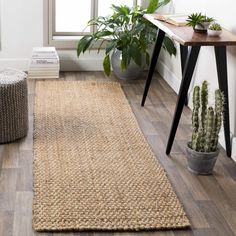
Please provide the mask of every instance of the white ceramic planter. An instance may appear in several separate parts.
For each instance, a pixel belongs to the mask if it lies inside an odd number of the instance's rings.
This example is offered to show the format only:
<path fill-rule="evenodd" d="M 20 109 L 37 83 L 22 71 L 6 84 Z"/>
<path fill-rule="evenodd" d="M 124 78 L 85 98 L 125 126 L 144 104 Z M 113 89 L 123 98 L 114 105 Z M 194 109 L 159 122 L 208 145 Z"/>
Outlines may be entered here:
<path fill-rule="evenodd" d="M 208 28 L 210 24 L 210 22 L 203 22 L 201 25 L 199 24 L 195 26 L 194 31 L 197 32 L 202 33 L 206 33 Z"/>
<path fill-rule="evenodd" d="M 208 31 L 207 31 L 209 36 L 212 37 L 219 37 L 221 35 L 222 31 L 223 30 L 212 30 L 208 29 Z"/>

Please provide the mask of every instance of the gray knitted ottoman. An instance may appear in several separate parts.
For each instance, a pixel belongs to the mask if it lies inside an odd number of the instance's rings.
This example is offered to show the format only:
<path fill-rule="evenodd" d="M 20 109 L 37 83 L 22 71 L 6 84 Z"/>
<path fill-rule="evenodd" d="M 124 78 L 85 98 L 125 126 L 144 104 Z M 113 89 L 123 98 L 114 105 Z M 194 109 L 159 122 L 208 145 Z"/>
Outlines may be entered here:
<path fill-rule="evenodd" d="M 0 70 L 0 143 L 5 143 L 13 141 L 23 137 L 27 135 L 28 129 L 28 110 L 27 87 L 27 75 L 23 72 L 17 70 L 11 69 L 6 69 L 4 70 Z"/>

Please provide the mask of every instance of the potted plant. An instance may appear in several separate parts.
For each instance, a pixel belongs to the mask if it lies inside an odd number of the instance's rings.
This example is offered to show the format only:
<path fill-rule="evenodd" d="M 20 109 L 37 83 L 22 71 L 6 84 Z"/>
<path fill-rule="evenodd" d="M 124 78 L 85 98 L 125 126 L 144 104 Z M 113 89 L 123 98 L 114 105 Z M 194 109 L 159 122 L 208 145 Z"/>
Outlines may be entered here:
<path fill-rule="evenodd" d="M 192 139 L 187 145 L 187 156 L 188 168 L 192 173 L 196 174 L 207 175 L 212 173 L 215 164 L 219 153 L 218 140 L 220 129 L 221 129 L 223 112 L 224 97 L 222 93 L 219 89 L 215 91 L 215 109 L 211 106 L 208 107 L 208 85 L 205 80 L 202 85 L 201 90 L 199 86 L 195 86 L 193 96 L 193 102 L 192 125 L 193 131 L 192 135 Z"/>
<path fill-rule="evenodd" d="M 195 32 L 202 33 L 206 33 L 209 26 L 214 20 L 213 18 L 209 17 L 206 16 L 201 13 L 194 13 L 190 15 L 189 15 L 187 19 L 187 25 L 192 26 Z"/>
<path fill-rule="evenodd" d="M 95 26 L 98 31 L 92 34 L 84 36 L 78 43 L 77 52 L 78 57 L 86 51 L 94 47 L 95 43 L 100 43 L 98 50 L 99 53 L 102 46 L 105 46 L 105 54 L 103 62 L 104 73 L 109 77 L 111 70 L 111 63 L 116 76 L 120 78 L 133 78 L 138 77 L 145 65 L 148 65 L 150 60 L 149 52 L 149 48 L 156 39 L 156 27 L 145 19 L 143 17 L 144 14 L 149 13 L 154 13 L 159 8 L 170 2 L 170 0 L 164 0 L 160 1 L 156 0 L 150 0 L 147 9 L 142 9 L 138 6 L 131 9 L 126 6 L 120 6 L 112 5 L 113 14 L 110 16 L 101 16 L 91 20 L 88 22 L 88 26 Z M 171 39 L 165 36 L 163 47 L 171 54 L 176 54 L 176 49 Z"/>
<path fill-rule="evenodd" d="M 222 28 L 220 24 L 216 23 L 213 23 L 213 25 L 212 23 L 208 29 L 208 35 L 212 37 L 216 37 L 220 36 L 222 32 Z"/>

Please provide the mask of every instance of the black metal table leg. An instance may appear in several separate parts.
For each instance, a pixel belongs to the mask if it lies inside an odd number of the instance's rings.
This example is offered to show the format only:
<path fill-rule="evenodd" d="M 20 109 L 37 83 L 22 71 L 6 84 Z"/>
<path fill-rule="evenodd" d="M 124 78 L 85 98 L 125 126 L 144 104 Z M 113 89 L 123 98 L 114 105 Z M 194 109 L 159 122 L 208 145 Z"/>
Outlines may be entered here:
<path fill-rule="evenodd" d="M 190 84 L 195 67 L 201 47 L 199 46 L 194 46 L 188 51 L 188 55 L 187 55 L 185 68 L 183 74 L 183 78 L 181 84 L 176 107 L 175 112 L 174 118 L 172 124 L 171 130 L 169 136 L 166 151 L 167 156 L 170 153 L 174 139 L 179 122 L 182 112 L 187 95 Z"/>
<path fill-rule="evenodd" d="M 228 88 L 227 69 L 227 61 L 226 50 L 226 46 L 215 46 L 215 50 L 216 62 L 218 77 L 219 86 L 220 90 L 224 93 L 225 100 L 224 109 L 224 132 L 226 148 L 226 152 L 228 157 L 231 157 L 231 149 L 230 130 L 230 125 L 229 112 L 228 93 Z"/>
<path fill-rule="evenodd" d="M 188 46 L 185 46 L 180 44 L 181 61 L 181 66 L 182 74 L 183 76 L 185 66 L 188 53 Z M 187 95 L 185 102 L 185 106 L 189 105 L 188 104 L 188 97 Z"/>
<path fill-rule="evenodd" d="M 159 29 L 158 28 L 157 36 L 154 49 L 153 52 L 151 61 L 147 78 L 145 88 L 143 95 L 142 102 L 141 101 L 141 106 L 144 106 L 145 102 L 149 89 L 152 79 L 154 71 L 155 71 L 156 64 L 160 53 L 163 41 L 165 36 L 165 32 Z"/>
<path fill-rule="evenodd" d="M 188 54 L 188 46 L 185 46 L 180 44 L 181 59 L 181 65 L 182 75 L 184 72 L 185 66 Z"/>

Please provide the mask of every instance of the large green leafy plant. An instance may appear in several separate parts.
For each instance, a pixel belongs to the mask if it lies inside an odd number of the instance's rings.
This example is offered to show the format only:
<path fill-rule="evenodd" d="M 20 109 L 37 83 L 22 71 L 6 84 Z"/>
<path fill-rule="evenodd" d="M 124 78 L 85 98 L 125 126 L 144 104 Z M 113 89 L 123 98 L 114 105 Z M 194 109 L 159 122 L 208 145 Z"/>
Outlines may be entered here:
<path fill-rule="evenodd" d="M 103 45 L 105 45 L 105 56 L 103 62 L 104 71 L 109 77 L 111 70 L 110 58 L 113 51 L 117 49 L 122 51 L 121 66 L 122 69 L 126 69 L 132 60 L 139 66 L 143 66 L 143 58 L 145 58 L 145 62 L 148 66 L 150 59 L 149 51 L 150 45 L 156 40 L 156 27 L 145 19 L 143 17 L 144 14 L 153 13 L 159 8 L 169 3 L 171 0 L 150 0 L 147 8 L 143 9 L 138 6 L 131 8 L 122 5 L 120 6 L 112 5 L 113 14 L 105 17 L 101 16 L 91 20 L 88 22 L 88 26 L 95 26 L 98 30 L 93 34 L 84 36 L 78 43 L 77 52 L 78 57 L 87 50 L 91 49 L 96 43 L 100 43 L 98 49 L 98 53 Z M 176 49 L 171 39 L 165 36 L 163 47 L 168 51 L 170 55 L 176 55 Z"/>

